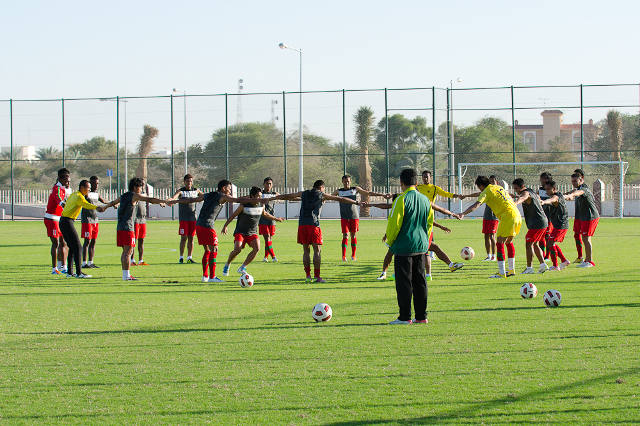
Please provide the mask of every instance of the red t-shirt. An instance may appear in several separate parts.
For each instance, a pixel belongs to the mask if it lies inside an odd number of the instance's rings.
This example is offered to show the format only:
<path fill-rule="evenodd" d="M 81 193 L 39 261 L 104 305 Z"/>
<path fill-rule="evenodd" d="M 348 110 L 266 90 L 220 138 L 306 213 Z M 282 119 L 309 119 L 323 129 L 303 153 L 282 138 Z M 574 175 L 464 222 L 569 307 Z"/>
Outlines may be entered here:
<path fill-rule="evenodd" d="M 45 216 L 45 218 L 50 219 L 58 220 L 62 213 L 64 206 L 60 204 L 66 199 L 67 195 L 67 189 L 58 182 L 53 187 L 50 196 L 49 195 Z"/>

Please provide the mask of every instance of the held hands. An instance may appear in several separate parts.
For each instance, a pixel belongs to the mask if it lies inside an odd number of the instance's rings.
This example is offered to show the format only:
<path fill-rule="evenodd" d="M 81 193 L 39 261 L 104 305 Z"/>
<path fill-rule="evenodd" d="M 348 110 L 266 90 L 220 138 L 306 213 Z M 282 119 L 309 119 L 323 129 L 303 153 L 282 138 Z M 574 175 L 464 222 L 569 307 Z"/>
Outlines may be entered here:
<path fill-rule="evenodd" d="M 95 209 L 99 212 L 104 212 L 106 209 L 107 208 L 103 206 L 99 206 Z"/>
<path fill-rule="evenodd" d="M 370 204 L 366 202 L 361 201 L 357 204 L 361 207 L 369 207 L 370 205 Z"/>
<path fill-rule="evenodd" d="M 465 214 L 461 213 L 458 214 L 454 213 L 453 216 L 454 217 L 459 220 L 462 220 L 465 216 Z"/>
<path fill-rule="evenodd" d="M 227 233 L 227 225 L 224 225 L 221 232 L 222 232 L 222 234 L 226 235 Z"/>
<path fill-rule="evenodd" d="M 279 218 L 274 219 L 278 222 L 284 222 L 285 219 L 280 217 L 281 218 Z"/>

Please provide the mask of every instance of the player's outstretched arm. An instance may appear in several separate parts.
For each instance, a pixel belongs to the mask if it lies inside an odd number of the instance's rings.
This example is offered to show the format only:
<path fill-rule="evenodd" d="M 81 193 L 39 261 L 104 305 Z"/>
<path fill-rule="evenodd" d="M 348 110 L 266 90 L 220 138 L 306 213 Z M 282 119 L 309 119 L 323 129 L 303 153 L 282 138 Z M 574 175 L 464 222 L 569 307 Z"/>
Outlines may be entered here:
<path fill-rule="evenodd" d="M 227 220 L 223 226 L 222 231 L 223 234 L 226 234 L 227 232 L 228 225 L 244 210 L 244 206 L 242 204 L 238 206 L 238 207 Z"/>
<path fill-rule="evenodd" d="M 460 194 L 459 199 L 464 200 L 462 199 L 469 198 L 477 198 L 480 194 L 480 192 L 477 192 L 473 193 L 464 195 Z"/>
<path fill-rule="evenodd" d="M 364 203 L 344 197 L 329 195 L 330 194 L 325 194 L 324 193 L 323 198 L 328 200 L 335 201 L 342 203 L 358 205 L 364 204 Z"/>
<path fill-rule="evenodd" d="M 303 192 L 295 192 L 297 193 L 282 194 L 276 195 L 276 196 L 269 199 L 270 200 L 285 200 L 292 201 L 297 199 L 301 197 L 302 193 Z"/>
<path fill-rule="evenodd" d="M 108 203 L 104 206 L 105 210 L 110 207 L 114 207 L 118 205 L 120 202 L 120 197 L 117 198 Z"/>
<path fill-rule="evenodd" d="M 442 230 L 447 233 L 450 233 L 451 231 L 452 230 L 434 221 L 433 223 L 433 227 L 434 226 L 441 229 Z"/>
<path fill-rule="evenodd" d="M 451 216 L 457 219 L 460 219 L 459 215 L 448 210 L 444 208 L 439 206 L 434 203 L 431 206 L 434 210 L 449 216 Z"/>
<path fill-rule="evenodd" d="M 584 191 L 582 190 L 574 190 L 568 193 L 564 196 L 565 200 L 570 201 L 575 199 L 575 198 L 584 194 Z"/>
<path fill-rule="evenodd" d="M 558 196 L 556 195 L 554 195 L 549 198 L 545 200 L 542 200 L 540 201 L 541 205 L 551 205 L 558 202 Z"/>
<path fill-rule="evenodd" d="M 392 208 L 393 204 L 387 203 L 372 203 L 367 205 L 369 205 L 369 207 L 374 207 L 382 209 L 387 210 Z"/>
<path fill-rule="evenodd" d="M 184 198 L 178 199 L 173 197 L 168 199 L 165 201 L 167 205 L 182 204 L 187 204 L 199 202 L 203 201 L 204 197 L 204 194 L 200 195 L 202 196 L 188 198 Z"/>
<path fill-rule="evenodd" d="M 459 219 L 461 219 L 465 216 L 477 209 L 482 203 L 478 201 L 477 201 L 473 204 L 463 212 L 457 215 Z"/>
<path fill-rule="evenodd" d="M 167 200 L 164 200 L 153 197 L 150 197 L 140 194 L 135 193 L 133 197 L 133 201 L 140 201 L 147 202 L 153 204 L 165 204 L 171 199 Z"/>
<path fill-rule="evenodd" d="M 516 205 L 521 204 L 525 201 L 530 198 L 530 195 L 528 191 L 526 191 L 522 194 L 520 195 L 515 197 L 515 203 Z M 512 196 L 514 196 L 513 194 Z"/>
<path fill-rule="evenodd" d="M 356 191 L 362 195 L 367 195 L 372 196 L 383 197 L 387 199 L 390 198 L 391 194 L 388 194 L 371 191 L 368 191 L 358 186 L 356 186 Z M 337 195 L 337 191 L 336 193 L 332 194 L 333 195 Z"/>
<path fill-rule="evenodd" d="M 282 222 L 286 219 L 282 218 L 276 217 L 272 215 L 265 211 L 263 211 L 262 216 L 270 220 L 274 220 L 278 222 Z"/>

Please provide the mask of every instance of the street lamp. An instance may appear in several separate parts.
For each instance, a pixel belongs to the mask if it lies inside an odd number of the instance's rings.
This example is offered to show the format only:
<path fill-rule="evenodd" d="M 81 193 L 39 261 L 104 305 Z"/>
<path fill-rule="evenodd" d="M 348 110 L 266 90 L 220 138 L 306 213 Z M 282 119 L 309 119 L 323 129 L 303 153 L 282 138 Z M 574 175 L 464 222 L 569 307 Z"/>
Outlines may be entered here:
<path fill-rule="evenodd" d="M 449 157 L 449 178 L 448 180 L 449 192 L 452 185 L 451 184 L 452 178 L 453 180 L 454 191 L 455 189 L 455 144 L 454 128 L 453 119 L 453 92 L 452 92 L 454 83 L 459 83 L 463 80 L 459 77 L 454 80 L 450 80 L 450 129 L 451 141 Z M 451 203 L 451 199 L 448 199 L 449 208 Z M 459 192 L 462 188 L 458 188 Z"/>
<path fill-rule="evenodd" d="M 295 48 L 287 45 L 281 42 L 278 46 L 282 49 L 287 49 L 292 50 L 299 53 L 299 192 L 304 190 L 303 174 L 304 170 L 303 159 L 303 133 L 302 110 L 302 49 Z"/>
<path fill-rule="evenodd" d="M 183 111 L 184 133 L 184 160 L 185 176 L 188 172 L 188 168 L 187 147 L 187 123 L 186 100 L 186 90 L 182 90 L 183 94 Z M 173 93 L 178 93 L 178 90 L 176 88 L 172 88 Z"/>
<path fill-rule="evenodd" d="M 127 111 L 126 106 L 128 102 L 126 99 L 101 98 L 100 101 L 106 102 L 107 101 L 118 101 L 124 105 L 124 148 L 125 154 L 124 158 L 125 178 L 125 185 L 128 185 L 128 162 L 127 139 Z"/>

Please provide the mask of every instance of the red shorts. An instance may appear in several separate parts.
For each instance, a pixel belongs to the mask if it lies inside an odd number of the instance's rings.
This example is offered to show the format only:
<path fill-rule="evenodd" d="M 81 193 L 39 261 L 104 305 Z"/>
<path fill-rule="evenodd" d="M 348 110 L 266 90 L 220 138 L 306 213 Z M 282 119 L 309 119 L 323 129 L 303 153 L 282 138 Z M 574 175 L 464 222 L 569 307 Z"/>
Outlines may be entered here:
<path fill-rule="evenodd" d="M 354 233 L 358 231 L 359 229 L 359 219 L 341 219 L 341 229 L 343 234 L 350 233 Z"/>
<path fill-rule="evenodd" d="M 118 230 L 117 233 L 117 246 L 121 247 L 124 246 L 128 246 L 135 247 L 135 232 L 133 231 L 124 231 Z"/>
<path fill-rule="evenodd" d="M 550 239 L 555 242 L 563 242 L 563 241 L 568 230 L 566 229 L 559 229 L 553 228 L 552 233 L 551 231 Z"/>
<path fill-rule="evenodd" d="M 136 223 L 134 224 L 135 230 L 135 235 L 137 239 L 143 239 L 146 237 L 147 231 L 146 223 Z"/>
<path fill-rule="evenodd" d="M 554 228 L 551 222 L 549 220 L 548 225 L 548 226 L 546 229 L 546 238 L 551 238 L 551 235 L 554 230 Z"/>
<path fill-rule="evenodd" d="M 498 226 L 499 222 L 498 220 L 485 220 L 483 219 L 482 229 L 482 233 L 485 234 L 495 234 L 497 231 Z"/>
<path fill-rule="evenodd" d="M 82 223 L 81 226 L 81 234 L 82 238 L 87 239 L 93 239 L 93 240 L 97 239 L 99 228 L 99 224 L 97 223 Z"/>
<path fill-rule="evenodd" d="M 246 244 L 252 241 L 257 240 L 259 239 L 259 235 L 255 234 L 251 235 L 246 235 L 238 233 L 234 235 L 234 242 L 242 242 L 242 246 L 240 247 L 244 248 Z"/>
<path fill-rule="evenodd" d="M 297 242 L 300 244 L 313 244 L 322 245 L 322 232 L 320 227 L 312 225 L 299 225 L 298 229 Z"/>
<path fill-rule="evenodd" d="M 546 233 L 546 228 L 542 228 L 540 229 L 529 229 L 527 233 L 525 238 L 527 243 L 528 242 L 533 242 L 544 241 Z"/>
<path fill-rule="evenodd" d="M 47 236 L 49 237 L 58 238 L 62 237 L 62 234 L 59 227 L 59 223 L 60 222 L 49 219 L 44 218 L 44 223 L 47 230 Z"/>
<path fill-rule="evenodd" d="M 215 229 L 201 226 L 196 226 L 196 231 L 198 243 L 200 245 L 207 245 L 218 246 L 218 238 Z"/>
<path fill-rule="evenodd" d="M 179 235 L 184 236 L 194 236 L 196 232 L 196 221 L 180 221 L 179 224 Z"/>
<path fill-rule="evenodd" d="M 276 226 L 274 225 L 264 225 L 260 224 L 259 227 L 259 234 L 262 235 L 267 235 L 271 236 L 275 235 L 276 231 Z"/>
<path fill-rule="evenodd" d="M 583 220 L 575 219 L 573 228 L 575 236 L 593 236 L 595 232 L 596 228 L 598 224 L 599 218 L 585 221 Z"/>

